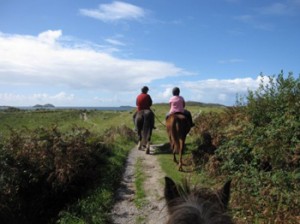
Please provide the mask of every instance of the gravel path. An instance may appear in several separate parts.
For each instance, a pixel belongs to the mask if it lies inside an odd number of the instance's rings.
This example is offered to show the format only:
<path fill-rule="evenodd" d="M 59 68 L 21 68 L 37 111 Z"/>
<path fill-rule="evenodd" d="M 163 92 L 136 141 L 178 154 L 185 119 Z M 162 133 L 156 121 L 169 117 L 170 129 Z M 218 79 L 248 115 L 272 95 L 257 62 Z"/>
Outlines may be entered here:
<path fill-rule="evenodd" d="M 167 213 L 165 200 L 163 196 L 164 182 L 164 177 L 165 175 L 162 171 L 155 155 L 153 155 L 155 146 L 151 146 L 150 155 L 146 155 L 145 151 L 141 151 L 136 148 L 132 149 L 127 159 L 126 168 L 121 185 L 117 193 L 117 202 L 112 211 L 113 224 L 162 224 L 166 222 Z M 134 203 L 135 191 L 134 180 L 135 182 L 134 173 L 134 168 L 138 157 L 142 162 L 142 168 L 146 178 L 144 185 L 147 203 L 143 208 L 137 209 Z"/>

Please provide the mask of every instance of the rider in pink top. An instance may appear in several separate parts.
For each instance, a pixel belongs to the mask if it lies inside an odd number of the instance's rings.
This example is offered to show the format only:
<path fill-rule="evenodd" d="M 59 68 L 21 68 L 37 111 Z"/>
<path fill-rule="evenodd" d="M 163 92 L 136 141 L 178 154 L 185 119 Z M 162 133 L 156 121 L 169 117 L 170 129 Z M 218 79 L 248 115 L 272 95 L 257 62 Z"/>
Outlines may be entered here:
<path fill-rule="evenodd" d="M 170 109 L 169 114 L 172 114 L 178 112 L 184 113 L 185 101 L 183 97 L 181 96 L 177 96 L 175 95 L 171 97 L 169 101 L 170 105 Z"/>
<path fill-rule="evenodd" d="M 192 120 L 192 118 L 191 114 L 188 110 L 184 109 L 185 107 L 185 101 L 183 97 L 178 94 L 180 94 L 180 90 L 178 87 L 174 87 L 172 91 L 173 95 L 170 99 L 169 101 L 170 105 L 170 109 L 169 113 L 168 113 L 166 118 L 168 118 L 169 115 L 175 113 L 181 113 L 185 115 L 190 122 L 192 128 L 195 125 Z"/>

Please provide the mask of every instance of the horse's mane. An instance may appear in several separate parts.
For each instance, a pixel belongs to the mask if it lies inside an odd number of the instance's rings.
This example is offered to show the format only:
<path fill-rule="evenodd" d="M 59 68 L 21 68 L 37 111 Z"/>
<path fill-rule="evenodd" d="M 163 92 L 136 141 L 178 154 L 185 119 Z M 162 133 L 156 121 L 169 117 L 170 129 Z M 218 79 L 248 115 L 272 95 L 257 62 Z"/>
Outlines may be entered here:
<path fill-rule="evenodd" d="M 175 194 L 172 199 L 165 193 L 168 204 L 167 205 L 170 216 L 167 224 L 197 224 L 201 223 L 206 224 L 206 223 L 215 224 L 221 223 L 228 224 L 233 224 L 231 217 L 226 213 L 227 203 L 223 201 L 222 195 L 220 191 L 214 192 L 207 188 L 201 188 L 197 186 L 190 187 L 186 178 L 182 183 L 176 185 Z"/>

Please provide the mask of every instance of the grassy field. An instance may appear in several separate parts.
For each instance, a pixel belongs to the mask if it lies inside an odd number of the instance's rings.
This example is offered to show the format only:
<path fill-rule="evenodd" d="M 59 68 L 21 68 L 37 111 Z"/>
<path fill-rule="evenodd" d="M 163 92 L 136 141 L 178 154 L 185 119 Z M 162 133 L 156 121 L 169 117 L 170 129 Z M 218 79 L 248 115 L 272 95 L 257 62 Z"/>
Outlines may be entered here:
<path fill-rule="evenodd" d="M 28 132 L 42 127 L 45 128 L 57 128 L 62 132 L 67 132 L 71 130 L 75 127 L 85 128 L 94 134 L 100 136 L 108 132 L 109 129 L 116 127 L 126 126 L 133 130 L 132 116 L 134 111 L 99 111 L 93 110 L 89 111 L 71 110 L 42 110 L 6 111 L 2 110 L 0 113 L 0 139 L 7 137 L 11 132 L 13 130 L 23 130 L 22 132 Z M 165 125 L 165 116 L 169 109 L 168 104 L 156 104 L 151 107 L 155 114 L 155 120 L 157 129 L 153 131 L 152 144 L 164 144 L 168 142 Z M 187 105 L 187 109 L 191 111 L 193 115 L 203 111 L 220 110 L 220 109 L 196 106 L 195 105 L 191 106 Z M 161 155 L 161 157 L 168 161 L 173 157 L 169 157 L 166 155 Z M 177 175 L 177 172 L 175 172 L 169 176 Z M 191 137 L 186 140 L 190 141 Z"/>
<path fill-rule="evenodd" d="M 299 223 L 300 208 L 299 204 L 300 180 L 299 166 L 300 162 L 300 147 L 299 132 L 300 128 L 299 111 L 299 79 L 294 79 L 290 76 L 285 80 L 281 73 L 276 82 L 271 82 L 267 87 L 262 86 L 247 97 L 248 103 L 242 106 L 228 108 L 188 103 L 186 108 L 196 117 L 196 125 L 187 137 L 187 149 L 184 155 L 184 162 L 189 165 L 184 167 L 185 172 L 178 172 L 170 151 L 161 149 L 159 146 L 165 146 L 168 141 L 165 124 L 165 116 L 169 109 L 168 104 L 156 104 L 152 106 L 155 116 L 155 124 L 156 128 L 153 132 L 152 143 L 158 146 L 156 155 L 165 173 L 176 181 L 186 177 L 195 183 L 208 187 L 214 187 L 222 185 L 228 178 L 232 179 L 232 194 L 230 205 L 234 219 L 240 223 Z M 82 157 L 87 158 L 97 169 L 104 170 L 101 185 L 60 213 L 60 224 L 75 223 L 107 223 L 107 213 L 112 203 L 113 192 L 124 168 L 124 162 L 129 151 L 136 143 L 136 135 L 133 131 L 132 117 L 134 110 L 119 112 L 105 111 L 47 110 L 45 111 L 0 111 L 0 164 L 2 171 L 0 181 L 1 200 L 8 198 L 10 203 L 15 199 L 20 199 L 20 188 L 23 193 L 45 183 L 45 178 L 59 184 L 68 178 L 72 178 L 73 172 L 81 178 L 86 170 L 82 163 Z M 217 148 L 216 154 L 205 161 L 202 156 L 196 170 L 191 165 L 191 152 L 203 144 L 201 137 L 204 131 L 208 131 L 211 135 Z M 24 208 L 29 208 L 27 194 L 24 194 L 25 199 L 21 197 Z M 102 210 L 97 209 L 101 201 L 105 201 Z M 8 211 L 0 200 L 0 216 L 3 208 Z M 91 217 L 95 210 L 100 211 L 95 217 Z M 119 178 L 109 178 L 113 172 Z M 53 179 L 53 168 L 58 177 Z M 98 222 L 86 221 L 91 219 L 102 220 Z M 101 167 L 103 162 L 105 168 Z"/>
<path fill-rule="evenodd" d="M 66 208 L 59 213 L 59 221 L 50 220 L 49 224 L 56 222 L 61 224 L 100 223 L 107 223 L 109 219 L 109 209 L 113 203 L 114 190 L 120 180 L 124 162 L 128 153 L 136 143 L 136 139 L 122 139 L 122 135 L 132 134 L 136 135 L 133 131 L 134 127 L 132 117 L 134 111 L 89 111 L 67 110 L 48 110 L 43 111 L 0 111 L 0 141 L 4 140 L 9 137 L 12 130 L 20 130 L 24 135 L 42 127 L 50 129 L 54 127 L 58 128 L 62 135 L 71 136 L 76 136 L 76 128 L 84 128 L 93 134 L 92 141 L 99 139 L 103 141 L 108 141 L 111 148 L 105 170 L 101 171 L 103 176 L 98 186 L 87 190 L 76 203 L 69 204 Z M 153 132 L 151 143 L 158 147 L 156 155 L 165 174 L 178 182 L 185 178 L 202 186 L 216 188 L 220 187 L 228 177 L 234 178 L 231 203 L 233 207 L 231 211 L 237 223 L 271 223 L 272 216 L 264 217 L 258 209 L 265 197 L 260 196 L 262 189 L 268 189 L 268 199 L 281 197 L 280 207 L 276 208 L 277 202 L 272 202 L 264 211 L 272 211 L 274 215 L 281 208 L 280 212 L 288 211 L 288 200 L 292 201 L 294 208 L 297 204 L 294 187 L 298 177 L 297 171 L 280 173 L 275 170 L 269 173 L 259 172 L 254 166 L 245 171 L 233 169 L 232 173 L 221 173 L 211 175 L 210 170 L 203 166 L 196 169 L 192 166 L 191 151 L 197 149 L 197 139 L 201 137 L 198 129 L 193 130 L 187 137 L 186 145 L 187 149 L 184 155 L 184 162 L 188 165 L 184 167 L 185 172 L 178 172 L 170 151 L 160 148 L 159 146 L 165 146 L 168 141 L 165 124 L 165 116 L 169 109 L 168 104 L 156 104 L 151 107 L 155 114 L 155 124 L 156 128 Z M 217 126 L 223 122 L 225 116 L 223 107 L 207 107 L 187 104 L 187 108 L 195 118 L 200 114 L 204 116 L 203 124 L 197 123 L 197 126 L 203 125 L 208 127 L 217 134 L 231 133 L 239 130 L 240 126 Z M 245 195 L 250 195 L 252 203 L 248 205 L 240 205 L 240 199 L 248 201 Z M 242 146 L 238 139 L 234 141 L 229 141 L 225 144 L 233 144 L 236 148 Z M 280 190 L 279 183 L 290 183 L 292 187 Z M 103 177 L 115 175 L 114 182 L 111 182 L 112 178 Z M 243 155 L 244 151 L 232 156 Z M 242 127 L 246 127 L 247 123 L 242 123 Z M 296 213 L 289 211 L 290 215 Z M 222 157 L 226 157 L 223 151 Z M 291 220 L 289 223 L 297 223 Z M 246 133 L 237 132 L 241 135 Z M 293 220 L 298 220 L 296 216 Z M 214 115 L 210 116 L 211 111 Z M 292 192 L 288 192 L 290 188 Z"/>
<path fill-rule="evenodd" d="M 130 149 L 134 146 L 134 142 L 118 137 L 113 136 L 125 132 L 119 129 L 126 126 L 133 131 L 133 124 L 132 117 L 134 110 L 130 111 L 97 111 L 93 110 L 89 111 L 69 110 L 43 110 L 29 111 L 25 110 L 23 111 L 0 111 L 0 145 L 5 151 L 0 151 L 0 165 L 9 172 L 14 174 L 13 180 L 11 174 L 7 173 L 8 176 L 3 175 L 3 180 L 0 184 L 1 189 L 5 189 L 9 186 L 13 189 L 15 181 L 20 182 L 21 186 L 29 186 L 23 192 L 29 191 L 43 180 L 38 175 L 36 168 L 26 165 L 27 163 L 31 163 L 39 156 L 39 152 L 33 152 L 33 148 L 29 148 L 28 142 L 32 137 L 32 146 L 36 144 L 40 144 L 38 138 L 51 138 L 58 133 L 62 141 L 71 145 L 75 144 L 76 136 L 80 139 L 78 144 L 81 144 L 84 148 L 84 129 L 93 134 L 92 140 L 104 139 L 100 141 L 109 141 L 112 154 L 108 158 L 109 161 L 105 164 L 105 172 L 101 171 L 102 175 L 110 176 L 116 174 L 114 182 L 102 176 L 97 188 L 86 189 L 85 196 L 80 199 L 77 203 L 71 204 L 65 209 L 59 213 L 59 223 L 64 223 L 68 224 L 73 223 L 86 223 L 86 220 L 95 220 L 90 223 L 106 223 L 109 218 L 105 210 L 112 206 L 114 190 L 116 187 L 116 182 L 121 176 L 120 169 L 124 169 L 123 165 L 126 157 Z M 168 110 L 168 105 L 154 105 L 153 110 L 156 116 L 156 129 L 153 133 L 152 144 L 163 144 L 168 141 L 164 124 L 165 116 Z M 56 164 L 57 160 L 49 160 L 52 156 L 31 165 L 43 167 L 46 164 Z M 29 174 L 36 179 L 31 180 L 30 176 L 22 176 L 22 172 L 17 171 L 16 168 L 19 169 L 28 169 Z M 13 156 L 16 160 L 15 165 L 11 164 L 6 164 L 6 158 Z M 8 147 L 17 147 L 10 155 L 4 148 Z M 28 222 L 35 223 L 34 218 L 24 214 Z M 70 161 L 70 166 L 81 166 L 75 161 Z M 168 163 L 172 157 L 161 155 Z M 191 111 L 200 111 L 199 107 L 192 106 Z M 23 163 L 18 165 L 18 159 L 22 155 Z M 5 201 L 0 201 L 0 206 L 5 205 Z M 13 198 L 19 198 L 17 191 Z M 41 133 L 45 137 L 38 137 Z M 55 217 L 48 222 L 52 223 Z M 27 184 L 21 184 L 23 180 Z M 54 152 L 59 152 L 53 148 Z M 70 169 L 66 167 L 62 169 Z M 175 176 L 171 174 L 168 176 Z M 9 183 L 13 185 L 7 185 Z"/>
<path fill-rule="evenodd" d="M 12 219 L 17 219 L 16 224 L 21 220 L 24 224 L 43 223 L 56 223 L 56 217 L 48 218 L 50 214 L 55 214 L 57 209 L 52 207 L 50 200 L 55 199 L 57 206 L 62 206 L 62 202 L 57 201 L 61 199 L 68 202 L 73 201 L 69 192 L 80 197 L 75 204 L 69 204 L 63 211 L 59 212 L 59 223 L 87 223 L 87 220 L 95 220 L 90 223 L 107 223 L 109 218 L 107 209 L 112 206 L 114 193 L 119 183 L 128 153 L 134 146 L 133 139 L 129 140 L 130 136 L 135 134 L 128 127 L 132 128 L 132 112 L 62 110 L 38 110 L 36 111 L 0 111 L 0 167 L 2 171 L 0 181 L 1 194 L 0 199 L 0 220 L 4 218 L 9 219 L 8 223 L 13 223 Z M 49 203 L 47 213 L 40 207 L 34 210 L 44 213 L 44 217 L 41 221 L 41 216 L 34 217 L 33 212 L 26 208 L 31 203 L 44 205 Z M 82 183 L 88 178 L 97 182 L 97 187 L 91 182 Z M 33 195 L 28 199 L 22 199 L 27 195 Z M 47 186 L 49 191 L 45 191 L 42 186 Z M 68 150 L 73 151 L 74 155 L 68 154 Z M 20 214 L 12 216 L 11 212 Z M 45 193 L 35 194 L 40 191 Z"/>
<path fill-rule="evenodd" d="M 20 111 L 10 112 L 0 111 L 0 130 L 3 135 L 7 134 L 11 128 L 19 129 L 25 127 L 29 129 L 37 128 L 43 126 L 43 127 L 56 126 L 60 128 L 61 130 L 66 131 L 74 126 L 78 126 L 87 128 L 93 132 L 100 134 L 103 133 L 106 129 L 123 125 L 132 126 L 132 119 L 130 119 L 131 115 L 130 116 L 131 112 L 109 111 L 97 111 L 95 110 L 91 111 L 69 110 L 39 110 L 35 111 Z M 87 114 L 86 115 L 86 119 L 83 118 L 83 113 Z"/>

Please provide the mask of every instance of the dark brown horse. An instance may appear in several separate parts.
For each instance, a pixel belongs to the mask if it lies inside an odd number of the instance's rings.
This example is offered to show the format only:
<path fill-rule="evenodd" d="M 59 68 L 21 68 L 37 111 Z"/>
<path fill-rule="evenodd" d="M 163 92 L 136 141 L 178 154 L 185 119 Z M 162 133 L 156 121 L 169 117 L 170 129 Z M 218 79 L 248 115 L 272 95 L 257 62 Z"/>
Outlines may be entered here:
<path fill-rule="evenodd" d="M 140 110 L 142 111 L 138 111 L 135 117 L 135 123 L 138 133 L 139 138 L 138 149 L 141 150 L 142 150 L 143 147 L 146 148 L 146 154 L 149 154 L 150 152 L 150 143 L 152 132 L 152 131 L 154 124 L 154 113 L 150 110 Z"/>
<path fill-rule="evenodd" d="M 214 192 L 206 188 L 200 188 L 194 187 L 192 190 L 191 188 L 186 180 L 184 181 L 182 185 L 176 184 L 174 182 L 171 178 L 165 177 L 165 188 L 164 193 L 167 203 L 169 218 L 167 224 L 233 224 L 232 218 L 226 213 L 227 208 L 230 196 L 230 189 L 231 181 L 226 182 L 224 186 L 218 191 Z"/>
<path fill-rule="evenodd" d="M 171 148 L 173 152 L 173 159 L 178 165 L 178 170 L 182 172 L 182 164 L 183 166 L 182 159 L 182 154 L 185 147 L 185 143 L 186 137 L 191 128 L 190 123 L 184 114 L 178 113 L 173 114 L 169 115 L 166 121 L 166 126 L 170 144 Z M 175 153 L 179 153 L 179 164 L 177 161 Z"/>

